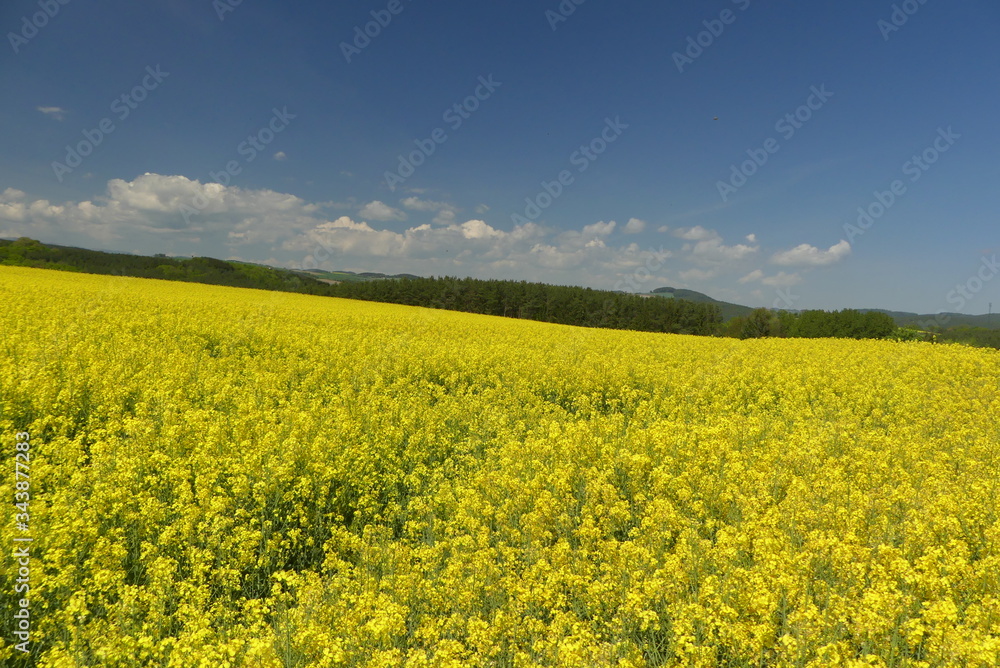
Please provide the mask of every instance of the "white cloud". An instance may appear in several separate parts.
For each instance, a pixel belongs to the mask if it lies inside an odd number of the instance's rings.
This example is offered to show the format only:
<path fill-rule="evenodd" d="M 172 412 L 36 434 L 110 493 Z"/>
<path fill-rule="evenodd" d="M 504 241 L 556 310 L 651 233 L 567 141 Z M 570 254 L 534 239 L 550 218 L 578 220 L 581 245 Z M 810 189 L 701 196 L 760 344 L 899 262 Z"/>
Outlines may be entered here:
<path fill-rule="evenodd" d="M 671 229 L 668 225 L 664 225 L 659 227 L 657 231 L 660 233 L 666 233 L 670 231 Z"/>
<path fill-rule="evenodd" d="M 802 244 L 790 250 L 774 254 L 770 260 L 774 264 L 785 266 L 823 266 L 833 264 L 845 258 L 851 254 L 851 246 L 845 239 L 832 246 L 828 250 L 824 251 L 808 244 Z"/>
<path fill-rule="evenodd" d="M 0 192 L 0 228 L 6 237 L 26 236 L 70 245 L 180 255 L 239 256 L 250 260 L 268 258 L 271 264 L 435 275 L 447 274 L 588 285 L 610 289 L 648 261 L 646 253 L 636 243 L 610 244 L 617 226 L 613 221 L 582 225 L 574 230 L 561 230 L 532 223 L 500 228 L 481 218 L 444 224 L 414 224 L 403 230 L 386 229 L 378 219 L 385 216 L 339 215 L 330 221 L 324 214 L 336 203 L 309 202 L 290 194 L 267 190 L 250 190 L 167 175 L 145 174 L 130 181 L 110 180 L 104 193 L 88 200 L 55 203 L 33 198 L 12 187 Z M 405 205 L 439 214 L 456 208 L 407 198 Z M 361 211 L 379 214 L 375 201 Z M 668 277 L 659 274 L 651 279 L 664 286 Z M 702 268 L 693 278 L 709 274 Z M 659 261 L 671 255 L 665 251 Z M 670 274 L 672 283 L 680 279 Z"/>
<path fill-rule="evenodd" d="M 485 204 L 481 204 L 475 207 L 475 213 L 482 215 L 486 213 L 490 210 L 489 206 Z"/>
<path fill-rule="evenodd" d="M 725 245 L 721 236 L 715 230 L 707 230 L 699 226 L 682 232 L 684 238 L 698 240 L 694 245 L 689 244 L 685 245 L 684 250 L 690 253 L 690 260 L 701 264 L 714 265 L 732 262 L 752 255 L 758 251 L 759 247 L 740 244 L 729 246 Z"/>
<path fill-rule="evenodd" d="M 583 236 L 606 236 L 612 233 L 616 226 L 616 221 L 607 222 L 601 221 L 590 225 L 588 225 L 583 228 Z"/>
<path fill-rule="evenodd" d="M 64 120 L 65 116 L 68 112 L 68 110 L 58 107 L 53 107 L 40 106 L 35 109 L 45 115 L 58 121 Z"/>
<path fill-rule="evenodd" d="M 450 203 L 427 200 L 423 200 L 414 196 L 401 200 L 401 204 L 407 209 L 424 212 L 432 212 L 436 213 L 433 222 L 440 225 L 452 225 L 456 220 L 459 209 Z"/>
<path fill-rule="evenodd" d="M 727 246 L 723 243 L 721 238 L 700 241 L 695 244 L 691 252 L 692 256 L 696 261 L 715 264 L 729 262 L 742 259 L 758 252 L 758 247 L 739 244 L 732 246 Z"/>
<path fill-rule="evenodd" d="M 367 204 L 359 210 L 359 216 L 371 220 L 382 222 L 407 220 L 407 216 L 405 212 L 394 208 L 380 201 L 376 200 Z"/>
<path fill-rule="evenodd" d="M 759 282 L 765 285 L 775 287 L 788 287 L 800 283 L 802 279 L 797 273 L 789 274 L 783 271 L 773 276 L 766 276 L 762 270 L 758 269 L 744 276 L 737 281 L 741 284 Z"/>
<path fill-rule="evenodd" d="M 150 235 L 181 238 L 193 234 L 209 234 L 222 243 L 272 242 L 289 231 L 306 228 L 321 207 L 291 195 L 268 190 L 245 190 L 216 183 L 203 183 L 180 176 L 167 176 L 147 173 L 129 182 L 117 178 L 108 182 L 106 194 L 91 201 L 72 202 L 56 205 L 44 200 L 28 202 L 5 202 L 6 206 L 0 206 L 0 221 L 19 221 L 24 227 L 22 234 L 39 238 L 73 237 L 74 243 L 83 243 L 87 239 L 109 242 L 117 240 L 132 239 L 131 245 L 119 244 L 118 249 L 127 250 L 137 241 L 149 242 Z"/>
<path fill-rule="evenodd" d="M 629 234 L 634 234 L 643 232 L 645 229 L 647 224 L 646 222 L 636 218 L 631 218 L 626 224 L 624 228 L 624 233 Z"/>
<path fill-rule="evenodd" d="M 504 233 L 490 226 L 481 220 L 470 220 L 458 226 L 463 236 L 467 239 L 479 239 L 502 238 L 506 235 Z"/>
<path fill-rule="evenodd" d="M 286 152 L 280 151 L 276 153 L 275 153 L 273 157 L 275 160 L 280 161 L 285 161 L 287 158 Z"/>
<path fill-rule="evenodd" d="M 755 234 L 751 233 L 745 237 L 746 240 L 751 243 L 756 243 L 757 239 Z"/>
<path fill-rule="evenodd" d="M 762 284 L 774 287 L 789 287 L 800 283 L 802 279 L 797 273 L 788 274 L 783 271 L 774 276 L 766 277 L 761 279 Z"/>
<path fill-rule="evenodd" d="M 696 226 L 691 228 L 680 228 L 674 231 L 674 236 L 687 240 L 696 241 L 718 238 L 717 233 L 713 230 L 709 230 L 700 226 Z"/>
<path fill-rule="evenodd" d="M 429 212 L 433 212 L 448 205 L 444 203 L 427 200 L 423 200 L 418 197 L 414 196 L 401 200 L 401 203 L 405 208 L 418 211 Z"/>

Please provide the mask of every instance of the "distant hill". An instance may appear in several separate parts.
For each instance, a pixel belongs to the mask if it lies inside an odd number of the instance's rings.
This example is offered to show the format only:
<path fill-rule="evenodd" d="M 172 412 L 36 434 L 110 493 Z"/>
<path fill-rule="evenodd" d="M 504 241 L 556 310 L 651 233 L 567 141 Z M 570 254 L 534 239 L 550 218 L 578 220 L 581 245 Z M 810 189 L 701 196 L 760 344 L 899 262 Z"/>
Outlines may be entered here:
<path fill-rule="evenodd" d="M 681 299 L 698 303 L 706 303 L 718 306 L 724 321 L 728 321 L 736 317 L 749 315 L 754 309 L 750 307 L 717 300 L 705 294 L 691 290 L 668 287 L 663 287 L 650 291 L 652 295 L 663 298 L 670 298 Z"/>
<path fill-rule="evenodd" d="M 976 315 L 944 312 L 936 315 L 894 311 L 879 309 L 858 309 L 863 312 L 870 311 L 885 313 L 894 319 L 900 327 L 914 327 L 923 328 L 929 325 L 937 324 L 941 327 L 981 327 L 993 329 L 1000 329 L 1000 314 L 986 314 Z"/>
<path fill-rule="evenodd" d="M 1000 315 L 975 315 L 954 313 L 922 314 L 881 309 L 857 309 L 860 313 L 877 312 L 886 314 L 893 318 L 897 326 L 921 329 L 927 329 L 937 324 L 940 328 L 963 327 L 978 327 L 992 329 L 1000 329 Z M 714 304 L 719 307 L 724 321 L 728 321 L 736 317 L 749 315 L 754 309 L 750 307 L 717 300 L 703 293 L 691 290 L 668 287 L 662 287 L 651 291 L 649 294 L 660 297 L 682 299 L 693 302 Z M 790 310 L 795 314 L 801 311 Z"/>
<path fill-rule="evenodd" d="M 310 269 L 308 270 L 296 270 L 296 273 L 304 274 L 316 279 L 320 280 L 342 282 L 363 282 L 373 280 L 400 279 L 415 279 L 421 277 L 411 274 L 398 274 L 390 275 L 374 272 L 362 272 L 358 273 L 349 271 L 328 271 L 316 269 Z"/>

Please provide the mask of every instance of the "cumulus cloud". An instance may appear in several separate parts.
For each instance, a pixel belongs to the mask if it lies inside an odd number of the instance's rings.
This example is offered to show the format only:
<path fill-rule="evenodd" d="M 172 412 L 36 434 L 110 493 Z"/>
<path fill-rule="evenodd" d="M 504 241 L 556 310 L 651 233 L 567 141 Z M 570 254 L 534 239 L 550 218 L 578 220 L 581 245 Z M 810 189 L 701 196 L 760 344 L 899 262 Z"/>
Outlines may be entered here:
<path fill-rule="evenodd" d="M 367 204 L 359 210 L 359 214 L 362 218 L 382 222 L 407 220 L 407 214 L 380 201 L 376 200 Z"/>
<path fill-rule="evenodd" d="M 564 265 L 571 258 L 581 259 L 594 251 L 605 249 L 611 250 L 615 256 L 619 258 L 621 267 L 627 266 L 628 260 L 624 259 L 634 254 L 633 245 L 619 248 L 610 247 L 605 241 L 618 225 L 615 221 L 599 221 L 589 225 L 585 225 L 582 229 L 561 231 L 552 230 L 554 251 L 547 248 L 534 250 L 537 257 L 539 253 L 549 262 L 556 252 L 566 255 L 560 260 L 559 265 Z"/>
<path fill-rule="evenodd" d="M 482 218 L 438 224 L 412 225 L 402 231 L 384 228 L 380 223 L 395 209 L 381 202 L 371 202 L 360 210 L 364 215 L 340 215 L 331 220 L 323 213 L 339 207 L 329 202 L 312 203 L 292 195 L 269 190 L 249 190 L 175 176 L 146 174 L 129 181 L 117 179 L 108 182 L 105 192 L 89 200 L 58 203 L 33 198 L 12 187 L 0 192 L 0 228 L 7 237 L 27 236 L 87 247 L 221 257 L 266 258 L 278 266 L 335 268 L 416 273 L 426 275 L 445 273 L 589 285 L 610 288 L 648 263 L 648 254 L 636 244 L 612 245 L 615 221 L 584 224 L 570 230 L 547 228 L 532 222 L 498 229 Z M 453 205 L 408 197 L 401 205 L 409 210 L 438 214 L 458 211 Z M 649 280 L 668 284 L 663 271 Z M 660 263 L 671 254 L 665 251 L 657 258 Z"/>
<path fill-rule="evenodd" d="M 285 161 L 287 158 L 286 152 L 280 151 L 276 153 L 275 153 L 273 157 L 275 160 L 280 161 Z"/>
<path fill-rule="evenodd" d="M 688 255 L 688 259 L 701 265 L 712 266 L 724 264 L 743 259 L 754 254 L 759 250 L 759 246 L 752 246 L 744 244 L 726 245 L 722 237 L 715 231 L 699 226 L 689 228 L 681 228 L 674 231 L 674 236 L 696 243 L 684 245 L 684 250 Z"/>
<path fill-rule="evenodd" d="M 404 207 L 412 210 L 428 212 L 440 210 L 438 209 L 448 206 L 442 202 L 438 202 L 427 200 L 423 200 L 416 196 L 412 196 L 401 200 L 401 203 Z"/>
<path fill-rule="evenodd" d="M 148 243 L 151 236 L 166 240 L 198 237 L 223 243 L 270 243 L 290 231 L 308 228 L 321 208 L 292 195 L 268 190 L 245 190 L 216 183 L 203 184 L 185 177 L 145 174 L 129 182 L 119 179 L 109 181 L 104 195 L 86 201 L 52 204 L 47 200 L 23 201 L 4 199 L 0 212 L 0 221 L 19 222 L 24 235 L 40 238 L 69 238 L 75 243 L 85 244 L 87 239 L 105 242 L 119 241 L 116 247 L 127 250 L 142 242 Z"/>
<path fill-rule="evenodd" d="M 549 235 L 533 223 L 517 226 L 511 231 L 498 230 L 480 219 L 443 227 L 435 227 L 425 224 L 410 228 L 402 232 L 375 229 L 366 223 L 356 222 L 346 216 L 337 220 L 320 223 L 310 230 L 286 241 L 283 246 L 284 250 L 303 251 L 316 257 L 322 255 L 416 260 L 441 258 L 444 250 L 481 263 L 499 262 L 517 265 L 527 262 L 561 268 L 576 266 L 587 258 L 576 249 L 545 242 Z"/>
<path fill-rule="evenodd" d="M 583 228 L 583 236 L 606 236 L 612 233 L 616 226 L 616 221 L 607 222 L 601 221 L 590 225 L 588 225 Z"/>
<path fill-rule="evenodd" d="M 783 266 L 823 266 L 836 263 L 850 255 L 852 249 L 850 243 L 842 239 L 840 242 L 832 246 L 828 250 L 824 251 L 808 244 L 801 244 L 792 249 L 774 254 L 771 259 L 771 263 Z"/>
<path fill-rule="evenodd" d="M 484 239 L 503 238 L 506 234 L 486 224 L 483 220 L 470 220 L 457 226 L 463 236 L 467 239 Z"/>
<path fill-rule="evenodd" d="M 634 234 L 643 232 L 647 226 L 646 222 L 636 218 L 631 218 L 626 224 L 624 228 L 624 233 L 629 234 Z"/>
<path fill-rule="evenodd" d="M 761 281 L 762 284 L 774 287 L 789 287 L 797 284 L 801 282 L 801 277 L 796 273 L 789 274 L 783 271 L 776 275 L 762 278 Z"/>
<path fill-rule="evenodd" d="M 423 200 L 416 196 L 412 196 L 402 200 L 401 203 L 407 209 L 424 212 L 432 212 L 436 214 L 433 220 L 436 224 L 443 225 L 449 225 L 454 223 L 457 217 L 458 209 L 453 205 L 448 203 L 428 200 Z"/>
<path fill-rule="evenodd" d="M 783 271 L 773 276 L 766 276 L 764 272 L 758 269 L 744 276 L 737 281 L 741 284 L 759 282 L 764 285 L 775 287 L 788 287 L 800 283 L 802 279 L 797 273 L 789 274 Z"/>
<path fill-rule="evenodd" d="M 726 246 L 720 238 L 699 241 L 693 248 L 692 255 L 695 260 L 710 263 L 724 263 L 745 258 L 757 252 L 759 247 L 741 244 Z"/>
<path fill-rule="evenodd" d="M 691 228 L 679 228 L 673 232 L 674 236 L 683 239 L 693 241 L 697 241 L 710 239 L 719 237 L 714 230 L 709 230 L 701 226 L 696 226 Z"/>

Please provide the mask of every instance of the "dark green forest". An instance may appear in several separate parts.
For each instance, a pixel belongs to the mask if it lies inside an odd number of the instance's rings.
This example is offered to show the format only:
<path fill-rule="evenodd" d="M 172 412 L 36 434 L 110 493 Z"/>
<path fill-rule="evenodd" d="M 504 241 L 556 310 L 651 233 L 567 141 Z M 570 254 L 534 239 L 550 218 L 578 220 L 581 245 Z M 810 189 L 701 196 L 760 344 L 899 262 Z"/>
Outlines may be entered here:
<path fill-rule="evenodd" d="M 892 317 L 884 313 L 872 311 L 863 312 L 851 309 L 830 312 L 818 310 L 811 310 L 795 313 L 784 311 L 772 311 L 761 308 L 746 316 L 734 318 L 725 324 L 721 333 L 726 336 L 741 338 L 778 337 L 793 338 L 823 338 L 827 337 L 861 339 L 901 338 L 916 340 L 921 338 L 900 331 Z"/>
<path fill-rule="evenodd" d="M 347 283 L 331 286 L 333 295 L 347 298 L 427 307 L 580 326 L 700 335 L 714 335 L 723 321 L 718 306 L 677 299 L 645 298 L 635 295 L 576 287 L 558 286 L 520 281 L 484 280 L 467 278 L 433 277 L 400 280 Z"/>
<path fill-rule="evenodd" d="M 952 342 L 961 343 L 977 347 L 987 347 L 1000 349 L 1000 329 L 993 329 L 982 327 L 959 326 L 946 329 L 937 335 L 937 340 L 943 342 Z"/>

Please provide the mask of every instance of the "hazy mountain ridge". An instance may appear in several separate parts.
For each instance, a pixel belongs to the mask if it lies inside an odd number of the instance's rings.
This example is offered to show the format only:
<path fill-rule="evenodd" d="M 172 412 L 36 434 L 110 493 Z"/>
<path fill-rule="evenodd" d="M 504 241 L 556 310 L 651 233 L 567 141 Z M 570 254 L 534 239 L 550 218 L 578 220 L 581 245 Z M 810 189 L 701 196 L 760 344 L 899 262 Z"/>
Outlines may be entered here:
<path fill-rule="evenodd" d="M 687 289 L 668 287 L 661 287 L 650 292 L 650 294 L 661 298 L 674 298 L 701 303 L 713 304 L 719 307 L 722 317 L 726 321 L 736 317 L 749 315 L 754 309 L 750 307 L 733 303 L 717 300 L 703 293 Z"/>

